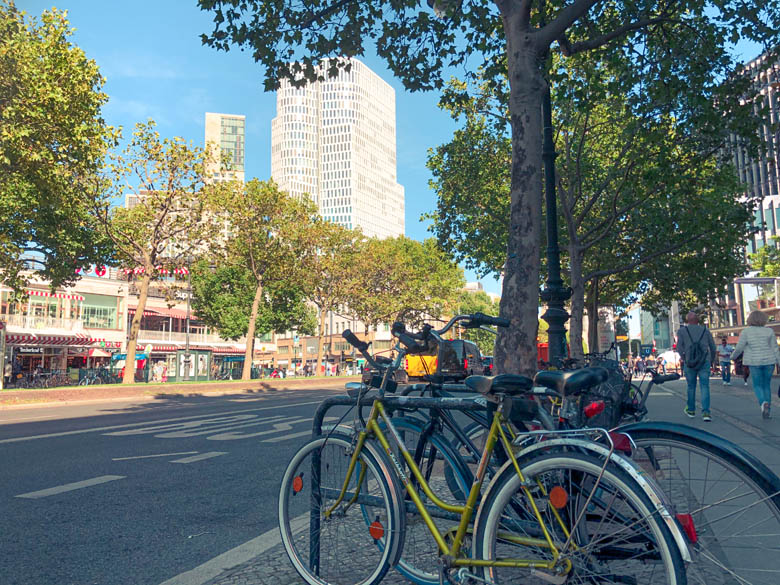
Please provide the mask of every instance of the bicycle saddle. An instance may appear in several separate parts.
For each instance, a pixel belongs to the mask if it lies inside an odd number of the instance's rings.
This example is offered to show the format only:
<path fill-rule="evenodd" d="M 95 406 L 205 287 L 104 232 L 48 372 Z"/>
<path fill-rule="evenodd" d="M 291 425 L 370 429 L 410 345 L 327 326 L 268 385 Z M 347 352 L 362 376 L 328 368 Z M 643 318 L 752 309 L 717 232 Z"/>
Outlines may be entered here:
<path fill-rule="evenodd" d="M 477 375 L 469 376 L 465 381 L 466 386 L 473 390 L 482 394 L 487 394 L 501 392 L 511 396 L 525 393 L 533 387 L 533 380 L 525 376 L 512 374 L 503 374 L 495 376 L 483 376 Z"/>
<path fill-rule="evenodd" d="M 569 371 L 541 371 L 536 374 L 534 378 L 534 383 L 554 390 L 563 395 L 575 395 L 580 393 L 584 390 L 600 384 L 608 378 L 609 374 L 604 368 L 596 367 L 592 367 Z"/>

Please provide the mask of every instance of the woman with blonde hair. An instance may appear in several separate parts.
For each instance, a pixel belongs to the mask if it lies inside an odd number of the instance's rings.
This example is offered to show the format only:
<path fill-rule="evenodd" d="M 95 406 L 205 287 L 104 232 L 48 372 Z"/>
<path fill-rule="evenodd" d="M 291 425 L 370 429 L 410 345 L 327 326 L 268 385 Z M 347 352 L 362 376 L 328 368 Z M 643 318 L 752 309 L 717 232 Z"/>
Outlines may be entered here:
<path fill-rule="evenodd" d="M 754 310 L 749 315 L 747 321 L 747 327 L 742 330 L 738 343 L 731 357 L 732 361 L 742 355 L 744 365 L 749 366 L 752 375 L 754 391 L 760 405 L 763 419 L 770 418 L 771 394 L 770 386 L 772 373 L 776 364 L 780 364 L 780 353 L 774 331 L 766 325 L 768 321 L 767 315 L 759 310 Z"/>

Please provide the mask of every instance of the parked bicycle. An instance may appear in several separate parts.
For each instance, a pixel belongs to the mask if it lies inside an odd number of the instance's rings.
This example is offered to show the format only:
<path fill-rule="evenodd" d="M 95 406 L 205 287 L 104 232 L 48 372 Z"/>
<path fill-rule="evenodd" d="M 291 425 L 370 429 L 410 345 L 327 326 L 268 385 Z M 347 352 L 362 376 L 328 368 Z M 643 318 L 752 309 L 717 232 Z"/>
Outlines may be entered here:
<path fill-rule="evenodd" d="M 438 575 L 439 582 L 506 582 L 517 579 L 523 583 L 687 583 L 683 561 L 690 558 L 683 533 L 672 517 L 661 491 L 644 477 L 632 462 L 616 454 L 611 436 L 601 429 L 523 433 L 513 440 L 507 424 L 517 399 L 525 401 L 534 383 L 521 375 L 494 385 L 492 378 L 478 377 L 480 397 L 446 398 L 387 396 L 394 385 L 392 375 L 407 354 L 423 349 L 409 336 L 400 332 L 396 359 L 389 365 L 376 363 L 366 351 L 368 347 L 347 330 L 343 336 L 383 375 L 377 392 L 371 399 L 362 387 L 352 402 L 355 418 L 351 429 L 340 424 L 305 444 L 288 464 L 280 491 L 279 516 L 284 546 L 294 566 L 307 583 L 378 583 L 391 565 L 402 563 L 420 573 Z M 486 402 L 494 405 L 485 447 L 464 502 L 444 502 L 417 465 L 388 412 L 397 409 L 484 410 Z M 481 495 L 481 489 L 497 444 L 501 445 L 508 460 Z M 505 321 L 480 315 L 454 317 L 441 334 L 459 320 L 500 325 Z M 563 386 L 564 396 L 582 389 L 573 379 Z M 368 421 L 361 414 L 364 399 L 372 404 Z M 429 535 L 428 544 L 418 539 L 424 530 Z"/>

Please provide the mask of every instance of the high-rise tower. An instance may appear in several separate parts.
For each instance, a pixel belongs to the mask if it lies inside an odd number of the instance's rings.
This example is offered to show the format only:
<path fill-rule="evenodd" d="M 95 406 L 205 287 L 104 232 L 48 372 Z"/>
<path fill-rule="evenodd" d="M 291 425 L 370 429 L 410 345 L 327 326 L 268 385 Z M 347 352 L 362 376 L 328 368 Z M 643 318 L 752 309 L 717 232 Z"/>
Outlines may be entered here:
<path fill-rule="evenodd" d="M 306 194 L 319 206 L 320 213 L 325 219 L 351 228 L 358 227 L 368 236 L 390 237 L 404 234 L 404 188 L 396 182 L 395 93 L 393 88 L 361 62 L 353 59 L 350 72 L 341 71 L 338 77 L 308 84 L 300 89 L 283 82 L 277 93 L 277 115 L 272 122 L 272 176 L 282 189 L 300 198 Z"/>
<path fill-rule="evenodd" d="M 205 113 L 205 142 L 207 146 L 211 142 L 215 148 L 216 163 L 209 165 L 208 169 L 216 180 L 234 180 L 244 181 L 245 148 L 245 116 L 215 113 Z M 226 159 L 228 170 L 221 170 L 221 164 Z"/>

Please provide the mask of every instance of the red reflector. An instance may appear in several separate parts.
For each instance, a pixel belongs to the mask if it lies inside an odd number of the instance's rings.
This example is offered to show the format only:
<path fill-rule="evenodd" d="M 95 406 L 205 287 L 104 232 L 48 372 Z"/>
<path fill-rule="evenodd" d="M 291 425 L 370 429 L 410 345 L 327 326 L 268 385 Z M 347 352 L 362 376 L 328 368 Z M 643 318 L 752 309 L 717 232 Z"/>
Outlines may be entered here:
<path fill-rule="evenodd" d="M 584 413 L 587 418 L 591 418 L 601 413 L 605 410 L 605 403 L 602 399 L 598 401 L 592 402 L 584 408 Z"/>
<path fill-rule="evenodd" d="M 408 360 L 408 358 L 405 358 L 404 363 L 404 369 L 407 370 L 409 369 Z"/>
<path fill-rule="evenodd" d="M 609 435 L 614 445 L 616 451 L 620 451 L 628 455 L 631 455 L 632 449 L 631 441 L 628 435 L 624 434 L 625 433 L 610 432 Z"/>
<path fill-rule="evenodd" d="M 692 516 L 690 514 L 686 514 L 678 513 L 676 517 L 679 523 L 682 527 L 689 541 L 693 544 L 697 544 L 698 537 Z"/>
<path fill-rule="evenodd" d="M 378 517 L 369 527 L 369 532 L 371 536 L 374 540 L 380 540 L 384 535 L 384 529 Z"/>
<path fill-rule="evenodd" d="M 467 370 L 468 368 L 468 359 L 464 358 L 463 363 L 464 370 Z"/>
<path fill-rule="evenodd" d="M 293 493 L 296 494 L 300 492 L 303 488 L 303 482 L 302 475 L 299 475 L 294 478 L 292 486 L 293 488 Z"/>

